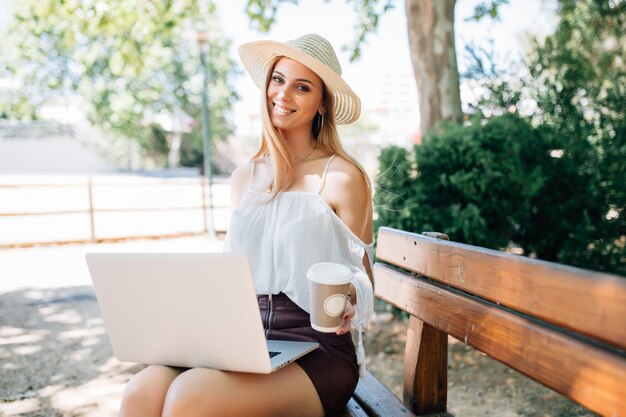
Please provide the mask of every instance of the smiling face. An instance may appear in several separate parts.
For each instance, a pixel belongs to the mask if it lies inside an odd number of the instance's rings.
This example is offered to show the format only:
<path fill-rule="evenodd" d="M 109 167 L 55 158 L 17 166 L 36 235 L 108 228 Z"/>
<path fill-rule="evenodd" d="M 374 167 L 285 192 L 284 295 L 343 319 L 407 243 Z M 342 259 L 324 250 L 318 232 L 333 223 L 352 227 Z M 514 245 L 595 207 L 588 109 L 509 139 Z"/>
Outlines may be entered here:
<path fill-rule="evenodd" d="M 310 133 L 313 120 L 318 112 L 324 112 L 322 103 L 323 95 L 323 83 L 319 76 L 305 66 L 294 60 L 283 57 L 276 64 L 271 75 L 267 88 L 267 102 L 269 114 L 273 125 L 279 130 L 286 131 L 306 130 Z"/>

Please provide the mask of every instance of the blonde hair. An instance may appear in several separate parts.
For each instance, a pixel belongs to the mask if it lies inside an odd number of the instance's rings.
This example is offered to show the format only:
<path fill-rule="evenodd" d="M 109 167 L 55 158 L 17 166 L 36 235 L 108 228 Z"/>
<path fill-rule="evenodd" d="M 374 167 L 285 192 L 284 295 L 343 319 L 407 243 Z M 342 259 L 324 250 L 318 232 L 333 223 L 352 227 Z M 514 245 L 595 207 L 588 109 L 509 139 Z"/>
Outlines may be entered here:
<path fill-rule="evenodd" d="M 253 162 L 260 160 L 269 154 L 273 162 L 274 176 L 269 201 L 273 200 L 279 193 L 288 189 L 294 181 L 295 164 L 288 151 L 280 135 L 271 122 L 267 100 L 267 90 L 275 65 L 282 56 L 278 56 L 272 63 L 266 75 L 265 88 L 263 95 L 264 99 L 261 106 L 262 122 L 262 134 L 260 148 L 252 158 Z M 369 177 L 363 167 L 343 149 L 338 135 L 334 118 L 332 95 L 328 93 L 326 86 L 323 82 L 323 102 L 326 112 L 322 117 L 318 112 L 312 125 L 312 133 L 316 142 L 316 148 L 328 154 L 336 154 L 354 164 L 363 174 L 367 187 L 368 201 L 371 201 L 372 192 Z"/>

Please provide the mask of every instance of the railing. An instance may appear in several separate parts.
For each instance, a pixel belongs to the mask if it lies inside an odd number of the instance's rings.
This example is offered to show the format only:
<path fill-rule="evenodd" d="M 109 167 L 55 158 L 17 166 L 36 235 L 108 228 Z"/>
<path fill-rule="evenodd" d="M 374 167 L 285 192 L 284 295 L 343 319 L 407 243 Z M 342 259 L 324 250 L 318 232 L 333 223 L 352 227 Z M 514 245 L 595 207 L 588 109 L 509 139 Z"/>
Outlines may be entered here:
<path fill-rule="evenodd" d="M 45 121 L 9 122 L 5 121 L 0 121 L 0 137 L 21 138 L 36 138 L 56 136 L 74 136 L 74 129 L 72 125 Z"/>
<path fill-rule="evenodd" d="M 223 178 L 214 179 L 212 186 L 213 204 L 208 200 L 207 183 L 204 178 L 158 178 L 113 175 L 109 176 L 8 176 L 0 177 L 0 249 L 71 243 L 106 242 L 143 238 L 159 238 L 207 234 L 211 217 L 216 219 L 212 229 L 219 233 L 226 230 L 229 220 L 229 183 Z M 208 211 L 213 209 L 213 217 Z"/>

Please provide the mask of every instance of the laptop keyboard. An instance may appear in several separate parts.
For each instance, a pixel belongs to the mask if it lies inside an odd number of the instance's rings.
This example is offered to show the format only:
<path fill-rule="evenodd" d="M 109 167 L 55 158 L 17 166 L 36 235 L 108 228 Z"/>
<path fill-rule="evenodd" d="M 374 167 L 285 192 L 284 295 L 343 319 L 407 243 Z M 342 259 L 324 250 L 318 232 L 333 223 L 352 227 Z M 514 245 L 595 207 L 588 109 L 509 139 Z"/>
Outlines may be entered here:
<path fill-rule="evenodd" d="M 282 353 L 283 352 L 269 351 L 270 358 L 272 358 Z"/>

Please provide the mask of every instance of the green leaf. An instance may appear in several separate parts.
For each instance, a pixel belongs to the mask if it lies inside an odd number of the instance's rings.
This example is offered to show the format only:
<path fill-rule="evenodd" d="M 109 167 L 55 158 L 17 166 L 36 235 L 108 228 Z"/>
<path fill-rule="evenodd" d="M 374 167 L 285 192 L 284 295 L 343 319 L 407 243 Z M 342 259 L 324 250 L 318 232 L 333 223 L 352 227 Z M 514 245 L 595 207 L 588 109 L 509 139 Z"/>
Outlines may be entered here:
<path fill-rule="evenodd" d="M 93 1 L 24 0 L 15 3 L 15 19 L 0 36 L 7 41 L 1 45 L 0 67 L 13 77 L 20 79 L 25 87 L 19 97 L 0 97 L 0 118 L 37 118 L 37 109 L 47 101 L 67 96 L 81 96 L 88 106 L 84 108 L 90 120 L 107 128 L 117 135 L 136 141 L 145 147 L 145 152 L 159 165 L 166 160 L 160 138 L 167 134 L 153 117 L 161 112 L 173 114 L 184 112 L 191 120 L 199 120 L 202 83 L 197 81 L 199 60 L 197 42 L 187 40 L 184 35 L 189 29 L 204 26 L 219 28 L 214 5 L 191 0 L 156 2 L 129 2 L 121 0 Z M 232 87 L 228 87 L 235 70 L 228 52 L 228 42 L 217 38 L 211 40 L 211 112 L 215 139 L 225 138 L 230 130 L 224 115 L 235 97 Z M 203 146 L 193 138 L 186 148 L 186 162 L 200 164 Z M 194 122 L 188 137 L 200 136 L 200 125 Z"/>

